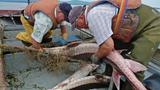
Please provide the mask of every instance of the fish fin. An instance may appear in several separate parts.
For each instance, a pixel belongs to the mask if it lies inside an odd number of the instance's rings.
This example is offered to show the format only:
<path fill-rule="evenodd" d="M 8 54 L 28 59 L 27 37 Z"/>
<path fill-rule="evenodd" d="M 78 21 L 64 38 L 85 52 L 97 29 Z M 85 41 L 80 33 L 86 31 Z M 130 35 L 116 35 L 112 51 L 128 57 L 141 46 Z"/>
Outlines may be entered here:
<path fill-rule="evenodd" d="M 113 68 L 112 77 L 113 81 L 117 89 L 118 90 L 120 90 L 120 78 L 121 76 L 119 72 L 118 72 L 114 69 Z"/>
<path fill-rule="evenodd" d="M 147 69 L 146 66 L 145 66 L 138 62 L 128 59 L 126 61 L 129 68 L 129 69 L 135 73 L 137 72 L 144 71 Z"/>

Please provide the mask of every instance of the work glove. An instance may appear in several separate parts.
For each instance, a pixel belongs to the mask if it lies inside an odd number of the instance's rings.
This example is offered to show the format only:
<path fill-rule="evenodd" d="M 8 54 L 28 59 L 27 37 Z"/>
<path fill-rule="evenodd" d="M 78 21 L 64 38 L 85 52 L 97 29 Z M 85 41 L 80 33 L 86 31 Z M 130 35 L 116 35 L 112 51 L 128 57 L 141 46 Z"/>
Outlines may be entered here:
<path fill-rule="evenodd" d="M 99 59 L 94 53 L 90 58 L 92 63 L 99 65 L 97 69 L 95 70 L 96 74 L 103 74 L 104 73 L 106 68 L 106 64 L 103 60 L 99 60 Z"/>

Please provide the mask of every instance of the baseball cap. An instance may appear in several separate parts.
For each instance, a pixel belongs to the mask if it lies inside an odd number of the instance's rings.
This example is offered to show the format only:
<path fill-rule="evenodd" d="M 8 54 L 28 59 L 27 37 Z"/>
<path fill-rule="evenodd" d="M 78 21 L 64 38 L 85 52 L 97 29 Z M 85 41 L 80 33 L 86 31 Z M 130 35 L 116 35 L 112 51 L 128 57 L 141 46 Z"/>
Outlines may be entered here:
<path fill-rule="evenodd" d="M 83 6 L 77 6 L 73 7 L 68 16 L 69 22 L 70 22 L 72 26 L 71 25 L 72 29 L 73 30 L 74 30 L 76 26 L 76 20 L 83 10 Z"/>
<path fill-rule="evenodd" d="M 71 4 L 70 4 L 66 2 L 63 2 L 59 4 L 59 7 L 63 14 L 64 14 L 65 20 L 65 21 L 69 22 L 68 16 L 70 11 L 72 8 Z"/>

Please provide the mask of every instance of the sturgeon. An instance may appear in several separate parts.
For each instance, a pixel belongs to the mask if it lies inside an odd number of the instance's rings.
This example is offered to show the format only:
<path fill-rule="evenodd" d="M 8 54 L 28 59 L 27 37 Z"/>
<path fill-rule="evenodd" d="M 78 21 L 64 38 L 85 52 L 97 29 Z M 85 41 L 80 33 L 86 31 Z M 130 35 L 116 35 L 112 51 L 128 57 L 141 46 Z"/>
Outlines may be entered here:
<path fill-rule="evenodd" d="M 73 88 L 81 85 L 82 84 L 83 85 L 85 83 L 78 83 L 83 81 L 82 80 L 84 81 L 85 79 L 80 79 L 87 76 L 91 71 L 95 70 L 98 66 L 99 65 L 93 64 L 87 64 L 86 66 L 82 67 L 72 75 L 68 78 L 55 86 L 54 88 L 48 90 L 68 90 Z M 73 83 L 73 82 L 75 82 L 77 83 Z M 71 84 L 75 84 L 73 85 Z M 78 80 L 79 79 L 81 80 Z M 76 86 L 75 85 L 76 84 Z"/>
<path fill-rule="evenodd" d="M 127 60 L 125 59 L 115 50 L 116 51 L 112 51 L 108 56 L 105 57 L 109 59 L 104 61 L 108 61 L 111 62 L 113 67 L 117 67 L 116 70 L 113 71 L 112 77 L 117 88 L 119 90 L 119 87 L 120 83 L 119 85 L 120 74 L 124 75 L 128 80 L 135 90 L 146 90 L 146 89 L 143 85 L 136 77 L 134 74 L 136 72 L 142 71 L 146 70 L 146 67 L 139 63 L 132 60 Z M 48 48 L 44 48 L 44 49 L 43 53 L 47 53 L 55 55 L 59 54 L 60 55 L 64 55 L 69 57 L 80 56 L 78 55 L 92 54 L 96 52 L 98 48 L 97 44 L 93 43 L 83 43 L 81 44 L 73 47 L 70 45 L 60 47 Z M 15 48 L 19 50 L 20 49 L 21 51 L 25 51 L 26 49 L 27 48 L 19 47 L 15 46 L 17 47 L 13 47 L 11 48 Z M 39 50 L 31 49 L 28 50 L 34 51 L 39 52 Z M 2 47 L 0 46 L 2 49 L 3 47 L 2 45 Z M 10 47 L 9 45 L 8 47 Z"/>
<path fill-rule="evenodd" d="M 146 67 L 143 65 L 139 63 L 132 60 L 127 59 L 129 60 L 123 58 L 116 50 L 112 51 L 108 56 L 105 57 L 108 58 L 104 60 L 107 61 L 108 63 L 108 61 L 112 63 L 111 65 L 114 67 L 117 67 L 113 69 L 112 75 L 113 81 L 115 84 L 118 90 L 121 90 L 119 89 L 120 85 L 120 74 L 124 75 L 128 81 L 129 81 L 132 86 L 134 90 L 147 90 L 142 83 L 138 80 L 134 74 L 135 73 L 137 72 L 146 70 Z"/>
<path fill-rule="evenodd" d="M 48 90 L 68 90 L 75 89 L 76 90 L 77 87 L 83 86 L 91 84 L 104 84 L 109 83 L 110 79 L 110 77 L 102 75 L 100 76 L 101 75 L 97 76 L 88 76 L 81 78 L 69 81 L 71 82 L 69 83 L 67 83 L 66 85 L 56 88 L 58 87 L 51 89 Z"/>
<path fill-rule="evenodd" d="M 116 67 L 113 72 L 112 75 L 113 80 L 118 90 L 119 90 L 120 80 L 120 74 L 124 75 L 128 81 L 129 81 L 132 86 L 134 90 L 147 90 L 143 85 L 136 77 L 134 74 L 136 72 L 142 71 L 146 70 L 146 67 L 143 65 L 139 63 L 132 60 L 127 60 L 122 57 L 119 52 L 115 50 L 113 51 L 107 56 L 106 55 L 106 60 L 104 61 L 111 62 L 113 67 Z M 69 57 L 80 55 L 88 54 L 88 53 L 92 54 L 96 52 L 98 48 L 98 45 L 94 43 L 82 43 L 77 46 L 73 47 L 69 47 L 69 48 L 64 46 L 62 47 L 53 48 L 51 49 L 52 48 L 45 49 L 45 51 L 53 54 L 57 54 L 58 53 L 62 55 L 71 56 Z M 83 83 L 82 81 L 81 83 Z"/>

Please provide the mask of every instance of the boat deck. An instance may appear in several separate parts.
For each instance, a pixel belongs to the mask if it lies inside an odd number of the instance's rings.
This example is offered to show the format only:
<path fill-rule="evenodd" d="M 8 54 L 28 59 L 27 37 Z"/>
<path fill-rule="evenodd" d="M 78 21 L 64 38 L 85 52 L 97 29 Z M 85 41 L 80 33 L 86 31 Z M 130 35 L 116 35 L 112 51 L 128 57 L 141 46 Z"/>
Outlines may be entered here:
<path fill-rule="evenodd" d="M 73 63 L 67 67 L 67 68 L 54 71 L 51 71 L 47 69 L 43 64 L 32 58 L 27 55 L 26 54 L 26 53 L 21 52 L 19 53 L 14 53 L 4 54 L 3 57 L 4 62 L 3 63 L 5 70 L 4 68 L 4 73 L 2 77 L 4 77 L 7 83 L 7 89 L 10 90 L 46 90 L 51 88 L 57 84 L 64 80 L 71 75 L 78 69 L 78 65 L 77 63 Z M 4 29 L 3 27 L 4 32 L 3 32 L 6 39 L 1 40 L 3 43 L 4 44 L 15 46 L 23 46 L 23 44 L 19 41 L 15 39 L 16 34 L 19 32 L 24 30 L 22 26 L 23 25 L 14 25 L 12 21 L 11 23 L 8 19 L 7 21 L 9 21 L 9 23 L 5 21 L 6 20 L 5 18 L 3 22 L 3 20 L 0 21 L 4 23 Z M 58 30 L 55 31 L 58 33 Z M 84 35 L 83 38 L 85 37 Z"/>
<path fill-rule="evenodd" d="M 15 53 L 5 54 L 1 57 L 4 62 L 0 62 L 1 65 L 3 63 L 4 68 L 0 68 L 1 70 L 5 72 L 1 75 L 0 76 L 4 78 L 4 82 L 7 82 L 6 86 L 8 90 L 46 90 L 51 88 L 65 79 L 71 75 L 78 69 L 79 65 L 80 64 L 74 63 L 73 63 L 66 69 L 62 69 L 57 72 L 58 71 L 50 71 L 41 63 L 34 59 L 30 57 L 24 53 L 20 52 L 22 53 Z M 0 21 L 3 26 L 3 33 L 5 33 L 0 35 L 4 35 L 6 39 L 3 38 L 1 41 L 3 44 L 11 45 L 14 45 L 23 46 L 23 44 L 15 39 L 15 35 L 19 32 L 24 30 L 21 24 L 14 24 L 12 20 L 10 20 L 2 18 Z M 146 77 L 150 76 L 151 75 L 156 72 L 160 74 L 160 50 L 159 52 L 160 46 L 159 48 L 151 60 L 151 61 L 148 66 L 148 70 L 145 73 Z M 72 31 L 69 33 L 73 33 L 79 35 L 80 35 L 81 39 L 85 39 L 91 36 L 83 32 L 72 32 Z M 59 33 L 57 29 L 55 33 Z M 70 30 L 70 26 L 68 26 L 69 31 Z"/>

